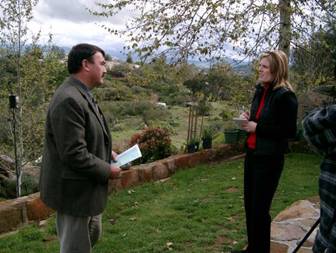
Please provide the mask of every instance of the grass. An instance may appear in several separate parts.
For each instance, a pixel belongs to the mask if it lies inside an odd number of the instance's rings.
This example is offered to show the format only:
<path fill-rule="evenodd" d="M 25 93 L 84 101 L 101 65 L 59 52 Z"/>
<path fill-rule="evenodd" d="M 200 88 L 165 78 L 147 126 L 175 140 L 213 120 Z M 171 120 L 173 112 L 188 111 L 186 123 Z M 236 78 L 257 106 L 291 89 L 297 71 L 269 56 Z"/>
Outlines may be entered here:
<path fill-rule="evenodd" d="M 112 136 L 113 140 L 114 148 L 116 147 L 122 150 L 125 149 L 132 135 L 138 132 L 141 132 L 144 124 L 139 116 L 133 116 L 131 117 L 129 116 L 122 119 L 119 124 L 123 126 L 120 130 L 112 130 Z M 168 109 L 173 116 L 174 120 L 177 124 L 174 128 L 174 132 L 171 136 L 172 144 L 179 150 L 185 144 L 186 140 L 188 124 L 188 107 L 173 106 Z"/>
<path fill-rule="evenodd" d="M 186 252 L 191 253 L 214 252 L 226 252 L 233 248 L 240 248 L 246 244 L 243 202 L 243 170 L 242 159 L 237 161 L 203 165 L 190 169 L 177 172 L 173 177 L 164 182 L 149 183 L 130 189 L 126 189 L 111 195 L 103 217 L 103 235 L 100 241 L 94 249 L 92 253 Z M 273 202 L 272 211 L 273 217 L 295 201 L 317 195 L 317 185 L 320 157 L 304 154 L 289 154 L 286 159 L 285 169 L 277 192 Z M 35 225 L 31 225 L 22 229 L 17 233 L 0 238 L 0 253 L 19 252 L 57 252 L 59 247 L 54 226 L 54 217 L 51 217 L 45 227 L 39 228 Z"/>
<path fill-rule="evenodd" d="M 120 130 L 116 129 L 112 130 L 112 134 L 113 144 L 114 148 L 122 151 L 125 149 L 132 135 L 138 132 L 140 132 L 144 125 L 144 124 L 139 116 L 127 116 L 119 120 Z M 172 144 L 179 150 L 183 149 L 183 148 L 186 143 L 188 124 L 189 108 L 182 106 L 169 106 L 167 109 L 172 116 L 175 123 L 174 127 L 174 131 L 171 135 Z M 222 110 L 224 102 L 217 102 L 212 104 L 213 108 L 210 115 L 204 117 L 204 127 L 210 124 L 213 119 L 221 117 L 219 115 Z M 223 136 L 217 140 L 214 140 L 214 143 L 223 143 Z M 198 129 L 201 123 L 201 119 L 199 117 Z M 216 137 L 217 136 L 224 135 L 221 133 L 217 133 Z M 222 123 L 225 125 L 225 122 Z"/>

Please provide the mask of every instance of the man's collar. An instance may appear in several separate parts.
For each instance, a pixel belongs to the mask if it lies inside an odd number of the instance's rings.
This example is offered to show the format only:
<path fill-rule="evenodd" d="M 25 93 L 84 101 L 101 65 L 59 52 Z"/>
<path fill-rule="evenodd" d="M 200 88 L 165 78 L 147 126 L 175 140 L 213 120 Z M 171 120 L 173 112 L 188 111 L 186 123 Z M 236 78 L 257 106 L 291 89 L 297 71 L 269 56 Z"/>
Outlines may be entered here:
<path fill-rule="evenodd" d="M 91 97 L 92 95 L 92 94 L 88 86 L 87 86 L 81 81 L 72 75 L 68 78 L 71 78 L 73 82 L 77 84 L 80 89 L 84 92 L 90 95 Z"/>

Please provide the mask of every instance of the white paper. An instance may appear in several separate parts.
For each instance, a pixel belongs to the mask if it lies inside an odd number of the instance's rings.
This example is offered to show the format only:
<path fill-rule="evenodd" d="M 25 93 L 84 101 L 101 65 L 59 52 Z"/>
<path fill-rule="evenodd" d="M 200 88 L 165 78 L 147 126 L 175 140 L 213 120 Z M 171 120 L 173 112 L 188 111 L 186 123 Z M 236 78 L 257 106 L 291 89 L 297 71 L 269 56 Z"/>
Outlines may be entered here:
<path fill-rule="evenodd" d="M 242 124 L 248 121 L 247 119 L 241 118 L 233 118 L 233 120 L 236 124 L 239 129 L 242 129 Z"/>
<path fill-rule="evenodd" d="M 135 144 L 135 145 L 125 151 L 117 156 L 116 159 L 117 160 L 116 162 L 112 162 L 112 164 L 117 166 L 119 167 L 131 162 L 141 157 L 142 155 L 140 150 L 138 144 Z"/>

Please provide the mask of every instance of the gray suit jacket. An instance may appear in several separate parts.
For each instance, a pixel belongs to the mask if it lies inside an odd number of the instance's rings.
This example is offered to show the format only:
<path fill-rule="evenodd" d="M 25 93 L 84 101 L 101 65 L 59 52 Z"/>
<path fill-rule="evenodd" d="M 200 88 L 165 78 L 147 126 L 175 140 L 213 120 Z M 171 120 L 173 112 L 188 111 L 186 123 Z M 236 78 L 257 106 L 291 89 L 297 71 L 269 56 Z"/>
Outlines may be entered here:
<path fill-rule="evenodd" d="M 109 130 L 105 120 L 103 116 L 99 114 L 89 95 L 81 85 L 81 82 L 73 77 L 69 77 L 56 91 L 49 105 L 46 122 L 45 139 L 40 181 L 40 189 L 41 199 L 50 207 L 60 212 L 76 216 L 92 216 L 102 213 L 106 205 L 108 181 L 110 174 L 111 146 L 111 138 Z"/>

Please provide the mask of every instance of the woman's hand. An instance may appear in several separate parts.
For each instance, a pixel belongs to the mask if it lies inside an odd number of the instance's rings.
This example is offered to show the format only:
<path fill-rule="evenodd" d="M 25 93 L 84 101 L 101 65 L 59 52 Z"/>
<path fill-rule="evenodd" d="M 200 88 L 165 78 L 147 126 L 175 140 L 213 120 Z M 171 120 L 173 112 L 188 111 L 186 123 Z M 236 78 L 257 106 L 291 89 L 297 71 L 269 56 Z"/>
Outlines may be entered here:
<path fill-rule="evenodd" d="M 257 123 L 253 121 L 247 121 L 246 123 L 242 123 L 242 129 L 249 133 L 254 133 L 256 130 Z"/>
<path fill-rule="evenodd" d="M 242 112 L 239 117 L 239 118 L 243 119 L 247 119 L 248 121 L 250 114 L 249 116 L 249 112 L 245 111 L 247 112 Z"/>

